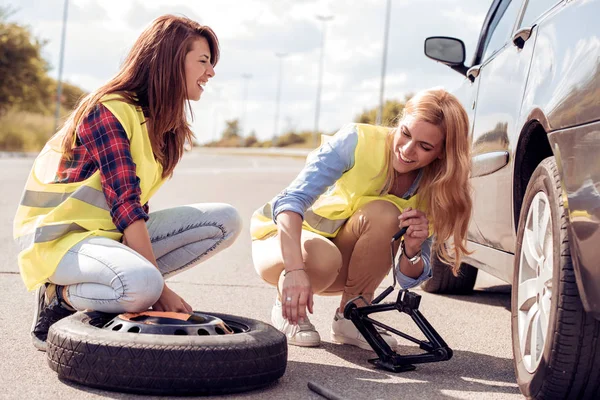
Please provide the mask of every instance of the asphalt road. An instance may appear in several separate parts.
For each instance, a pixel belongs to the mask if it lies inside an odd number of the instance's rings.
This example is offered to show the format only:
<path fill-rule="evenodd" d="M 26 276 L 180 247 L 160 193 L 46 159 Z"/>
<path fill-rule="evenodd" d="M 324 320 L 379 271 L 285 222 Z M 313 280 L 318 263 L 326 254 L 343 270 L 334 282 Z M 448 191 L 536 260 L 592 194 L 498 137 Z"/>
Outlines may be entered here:
<path fill-rule="evenodd" d="M 306 349 L 290 346 L 287 371 L 279 382 L 262 390 L 226 397 L 245 399 L 318 399 L 322 398 L 307 389 L 307 381 L 313 380 L 349 399 L 514 399 L 521 398 L 514 377 L 510 335 L 510 286 L 480 272 L 475 293 L 471 296 L 438 296 L 415 290 L 423 296 L 420 310 L 455 352 L 451 361 L 419 365 L 415 371 L 395 374 L 373 369 L 367 361 L 374 353 L 351 347 L 331 344 L 328 331 L 338 299 L 331 297 L 315 297 L 315 314 L 312 318 L 324 341 L 320 348 Z M 234 314 L 267 321 L 276 292 L 258 277 L 252 266 L 248 226 L 252 212 L 284 187 L 302 167 L 302 160 L 284 157 L 233 156 L 195 151 L 184 156 L 172 180 L 165 184 L 150 204 L 151 210 L 199 202 L 227 202 L 237 207 L 244 219 L 244 232 L 233 246 L 191 270 L 170 279 L 170 285 L 197 309 Z M 102 391 L 58 380 L 56 374 L 47 366 L 44 353 L 35 350 L 28 339 L 34 295 L 26 291 L 18 274 L 15 245 L 12 240 L 12 220 L 33 158 L 0 158 L 0 329 L 0 399 L 94 399 L 98 398 L 127 399 L 139 396 Z M 408 316 L 387 314 L 381 320 L 409 333 L 418 333 Z M 405 352 L 413 345 L 403 342 Z M 382 285 L 383 290 L 390 282 L 386 280 Z"/>

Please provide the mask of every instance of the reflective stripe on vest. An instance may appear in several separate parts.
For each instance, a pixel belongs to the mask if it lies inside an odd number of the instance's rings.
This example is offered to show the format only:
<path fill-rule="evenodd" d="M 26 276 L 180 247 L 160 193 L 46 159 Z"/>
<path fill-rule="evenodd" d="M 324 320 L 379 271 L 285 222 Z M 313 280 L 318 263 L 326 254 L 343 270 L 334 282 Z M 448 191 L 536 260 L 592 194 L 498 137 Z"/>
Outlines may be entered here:
<path fill-rule="evenodd" d="M 110 211 L 109 210 L 104 193 L 102 191 L 86 186 L 81 186 L 72 193 L 57 193 L 26 190 L 21 201 L 21 205 L 40 208 L 51 208 L 57 206 L 70 197 L 74 198 L 104 210 Z"/>
<path fill-rule="evenodd" d="M 86 238 L 94 236 L 103 237 L 118 241 L 123 237 L 114 224 L 111 214 L 111 205 L 107 203 L 103 190 L 99 170 L 82 182 L 58 183 L 53 181 L 62 157 L 62 141 L 66 132 L 63 130 L 54 135 L 46 144 L 34 162 L 13 223 L 13 236 L 21 248 L 18 258 L 20 275 L 28 289 L 32 290 L 52 276 L 61 260 L 69 249 Z M 146 204 L 150 198 L 163 183 L 162 166 L 156 161 L 152 149 L 152 145 L 144 122 L 145 118 L 141 109 L 124 101 L 122 97 L 117 95 L 109 95 L 100 101 L 119 121 L 129 139 L 131 156 L 136 168 L 136 174 L 139 179 L 140 197 L 140 204 Z"/>
<path fill-rule="evenodd" d="M 71 223 L 69 224 L 62 224 L 42 226 L 37 228 L 33 234 L 26 235 L 16 238 L 16 240 L 21 249 L 25 249 L 35 243 L 41 243 L 55 240 L 71 232 L 82 232 L 88 230 L 76 223 Z M 106 232 L 120 233 L 118 229 L 113 230 L 107 230 Z"/>
<path fill-rule="evenodd" d="M 331 220 L 317 214 L 310 208 L 305 211 L 304 216 L 304 221 L 310 225 L 313 228 L 322 232 L 330 234 L 334 234 L 348 219 Z M 271 220 L 273 219 L 272 206 L 270 202 L 263 207 L 258 211 L 258 214 L 267 218 Z"/>

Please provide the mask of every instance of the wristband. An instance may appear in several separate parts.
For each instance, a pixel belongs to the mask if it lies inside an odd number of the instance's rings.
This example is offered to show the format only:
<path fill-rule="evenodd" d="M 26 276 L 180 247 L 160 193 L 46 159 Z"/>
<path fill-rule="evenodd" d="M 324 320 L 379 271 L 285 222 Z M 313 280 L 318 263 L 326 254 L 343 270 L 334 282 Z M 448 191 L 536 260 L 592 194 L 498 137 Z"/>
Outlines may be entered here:
<path fill-rule="evenodd" d="M 305 271 L 305 269 L 303 268 L 298 268 L 300 269 L 288 270 L 290 271 L 286 270 L 284 273 L 284 277 L 289 273 L 297 271 Z"/>
<path fill-rule="evenodd" d="M 409 258 L 409 257 L 406 253 L 404 240 L 401 240 L 400 246 L 401 254 L 405 256 L 410 264 L 414 265 L 420 261 L 421 259 L 422 250 L 420 248 L 416 255 L 413 255 L 415 256 Z"/>

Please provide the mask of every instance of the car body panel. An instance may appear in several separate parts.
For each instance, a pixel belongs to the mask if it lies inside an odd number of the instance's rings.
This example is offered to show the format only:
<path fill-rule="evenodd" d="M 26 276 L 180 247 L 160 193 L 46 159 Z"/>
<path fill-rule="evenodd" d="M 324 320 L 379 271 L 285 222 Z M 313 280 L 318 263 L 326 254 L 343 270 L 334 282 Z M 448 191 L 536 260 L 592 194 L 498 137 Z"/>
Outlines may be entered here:
<path fill-rule="evenodd" d="M 501 152 L 514 153 L 521 129 L 518 123 L 522 98 L 525 91 L 528 73 L 536 38 L 535 31 L 521 50 L 511 43 L 509 43 L 483 64 L 479 75 L 476 79 L 480 81 L 476 104 L 475 119 L 472 137 L 472 150 L 474 158 Z M 481 244 L 507 252 L 514 252 L 515 230 L 512 214 L 512 199 L 513 157 L 509 157 L 507 167 L 499 169 L 494 173 L 474 178 L 471 182 L 474 189 L 474 209 L 473 218 L 484 240 Z"/>
<path fill-rule="evenodd" d="M 512 32 L 531 27 L 531 35 L 521 50 L 510 42 L 500 51 L 485 60 L 481 60 L 487 28 L 485 24 L 492 20 L 500 1 L 495 0 L 490 8 L 471 67 L 480 66 L 478 76 L 472 80 L 466 79 L 459 89 L 454 92 L 466 109 L 471 123 L 470 131 L 473 147 L 473 173 L 471 181 L 474 188 L 474 213 L 469 227 L 468 248 L 475 251 L 465 261 L 508 282 L 512 282 L 517 220 L 514 198 L 523 194 L 514 191 L 515 180 L 521 175 L 515 158 L 526 156 L 518 153 L 519 138 L 533 125 L 538 125 L 546 131 L 550 146 L 559 166 L 566 208 L 569 216 L 569 229 L 571 252 L 580 295 L 584 309 L 600 320 L 600 25 L 596 24 L 600 11 L 600 0 L 577 0 L 549 2 L 548 9 L 542 15 L 529 21 L 522 21 L 526 9 L 522 7 Z M 503 156 L 508 153 L 508 164 L 502 168 Z"/>
<path fill-rule="evenodd" d="M 568 210 L 571 253 L 574 264 L 578 287 L 584 308 L 589 312 L 594 313 L 596 318 L 600 318 L 600 122 L 595 122 L 572 128 L 556 131 L 550 134 L 549 138 L 559 164 L 564 195 L 566 199 L 565 204 Z"/>
<path fill-rule="evenodd" d="M 579 1 L 566 2 L 563 7 L 557 8 L 541 22 L 527 88 L 523 101 L 522 113 L 524 121 L 538 120 L 548 133 L 549 141 L 559 166 L 566 207 L 568 212 L 571 252 L 582 304 L 586 310 L 600 320 L 600 121 L 600 38 L 600 29 L 597 23 L 597 17 L 600 13 L 600 1 Z"/>

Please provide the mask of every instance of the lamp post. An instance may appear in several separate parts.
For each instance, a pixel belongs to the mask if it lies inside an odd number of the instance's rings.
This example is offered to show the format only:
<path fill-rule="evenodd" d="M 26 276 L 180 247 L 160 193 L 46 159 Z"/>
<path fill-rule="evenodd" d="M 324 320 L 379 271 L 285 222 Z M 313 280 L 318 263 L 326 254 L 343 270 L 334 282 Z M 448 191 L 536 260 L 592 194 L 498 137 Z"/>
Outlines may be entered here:
<path fill-rule="evenodd" d="M 59 64 L 57 84 L 57 93 L 56 106 L 55 117 L 54 132 L 56 132 L 58 128 L 60 116 L 60 111 L 62 92 L 62 79 L 63 65 L 64 53 L 66 37 L 66 31 L 68 12 L 68 7 L 69 1 L 65 0 L 64 3 L 63 18 L 63 22 L 61 38 L 61 42 L 59 58 Z"/>
<path fill-rule="evenodd" d="M 376 119 L 376 124 L 381 126 L 382 120 L 383 111 L 385 76 L 386 72 L 387 54 L 389 31 L 390 16 L 391 4 L 391 0 L 387 0 L 386 12 L 384 34 L 384 40 L 382 60 L 381 78 L 380 87 L 380 91 L 379 106 Z"/>
<path fill-rule="evenodd" d="M 243 146 L 245 135 L 246 125 L 245 127 L 246 121 L 246 106 L 248 91 L 248 87 L 249 81 L 252 77 L 252 74 L 246 73 L 241 75 L 244 80 L 243 93 L 243 102 L 241 122 L 240 133 L 240 146 Z"/>
<path fill-rule="evenodd" d="M 276 97 L 276 107 L 272 145 L 275 146 L 277 142 L 278 132 L 279 114 L 280 108 L 281 92 L 283 72 L 283 60 L 287 55 L 287 53 L 282 53 L 278 52 L 274 54 L 279 58 L 279 68 L 277 88 Z"/>
<path fill-rule="evenodd" d="M 323 70 L 325 41 L 326 25 L 327 22 L 333 19 L 333 16 L 329 15 L 330 16 L 317 15 L 316 18 L 322 22 L 321 54 L 320 55 L 319 67 L 318 78 L 318 83 L 316 103 L 315 117 L 314 126 L 314 136 L 313 143 L 316 148 L 318 145 L 318 140 L 320 109 Z"/>

